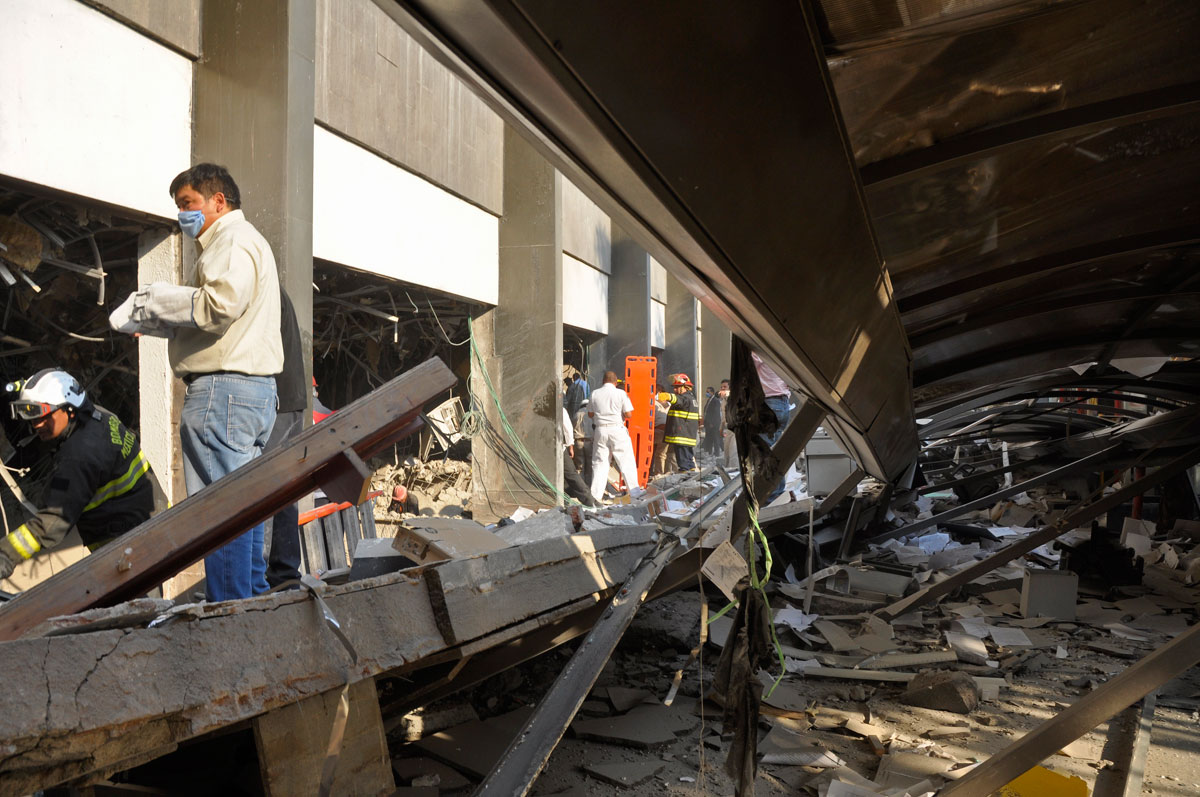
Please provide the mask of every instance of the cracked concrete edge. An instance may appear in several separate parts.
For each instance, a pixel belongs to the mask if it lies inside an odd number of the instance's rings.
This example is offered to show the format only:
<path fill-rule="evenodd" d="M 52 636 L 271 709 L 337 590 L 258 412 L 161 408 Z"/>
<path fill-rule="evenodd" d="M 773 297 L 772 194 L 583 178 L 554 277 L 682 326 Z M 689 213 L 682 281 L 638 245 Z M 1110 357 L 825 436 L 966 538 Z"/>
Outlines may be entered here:
<path fill-rule="evenodd" d="M 83 782 L 101 772 L 119 771 L 126 763 L 219 728 L 341 686 L 348 661 L 345 649 L 325 628 L 318 606 L 304 593 L 291 592 L 224 604 L 184 606 L 172 622 L 152 628 L 116 629 L 0 642 L 0 669 L 11 674 L 9 691 L 0 696 L 0 715 L 9 719 L 0 731 L 0 795 L 23 794 L 68 780 Z M 449 614 L 439 619 L 427 578 L 392 574 L 329 589 L 324 597 L 360 655 L 355 680 L 417 663 L 456 644 L 448 630 Z M 617 544 L 600 554 L 607 581 L 618 577 L 637 547 Z M 492 596 L 464 584 L 459 611 L 494 603 Z M 510 617 L 501 611 L 488 633 L 536 613 L 521 609 Z M 556 605 L 580 597 L 564 591 L 549 602 Z M 564 570 L 575 570 L 587 556 L 568 562 Z M 455 612 L 442 595 L 443 612 Z M 508 584 L 509 591 L 520 588 L 519 578 Z M 297 662 L 310 662 L 309 669 L 298 671 Z"/>

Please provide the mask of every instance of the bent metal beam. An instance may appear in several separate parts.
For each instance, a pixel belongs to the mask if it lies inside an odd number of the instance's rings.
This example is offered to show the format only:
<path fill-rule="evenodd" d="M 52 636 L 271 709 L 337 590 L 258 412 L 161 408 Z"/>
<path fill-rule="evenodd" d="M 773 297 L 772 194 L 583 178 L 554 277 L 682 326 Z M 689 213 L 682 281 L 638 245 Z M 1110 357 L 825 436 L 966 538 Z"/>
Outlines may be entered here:
<path fill-rule="evenodd" d="M 476 3 L 434 3 L 423 0 L 375 0 L 378 5 L 537 146 L 546 157 L 665 266 L 736 335 L 747 341 L 825 410 L 857 462 L 870 474 L 888 479 L 906 470 L 917 449 L 910 388 L 911 357 L 832 88 L 809 3 L 698 4 L 679 1 L 648 4 L 565 4 L 535 0 L 486 0 Z M 694 58 L 696 41 L 707 42 L 704 58 Z M 628 12 L 636 9 L 638 25 L 628 25 Z M 679 136 L 681 130 L 704 131 L 704 135 Z"/>
<path fill-rule="evenodd" d="M 1054 525 L 1045 527 L 1015 542 L 977 563 L 959 571 L 945 580 L 924 588 L 876 612 L 884 620 L 891 620 L 905 612 L 948 594 L 1008 562 L 1054 540 L 1066 532 L 1092 520 L 1133 497 L 1142 494 L 1200 461 L 1200 447 L 1195 447 L 1174 458 L 1143 478 L 1137 480 L 1112 493 L 1065 516 Z"/>

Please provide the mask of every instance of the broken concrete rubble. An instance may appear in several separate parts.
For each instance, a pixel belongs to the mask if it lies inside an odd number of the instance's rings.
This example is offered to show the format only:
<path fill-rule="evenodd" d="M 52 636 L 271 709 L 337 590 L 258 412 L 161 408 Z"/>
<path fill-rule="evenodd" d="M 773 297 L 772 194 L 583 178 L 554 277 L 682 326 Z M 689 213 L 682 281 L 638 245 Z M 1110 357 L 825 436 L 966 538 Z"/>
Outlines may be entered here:
<path fill-rule="evenodd" d="M 908 688 L 900 698 L 905 704 L 969 715 L 978 706 L 980 699 L 980 691 L 973 678 L 962 673 L 941 671 L 931 671 L 919 674 L 909 682 Z"/>

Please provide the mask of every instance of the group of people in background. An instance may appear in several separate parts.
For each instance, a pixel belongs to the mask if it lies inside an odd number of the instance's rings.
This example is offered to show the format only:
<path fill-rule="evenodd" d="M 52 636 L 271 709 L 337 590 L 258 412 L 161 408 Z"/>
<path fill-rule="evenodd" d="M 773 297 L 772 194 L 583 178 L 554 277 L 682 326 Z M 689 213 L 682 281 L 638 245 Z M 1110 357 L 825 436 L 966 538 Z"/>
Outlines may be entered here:
<path fill-rule="evenodd" d="M 579 371 L 564 384 L 562 432 L 564 444 L 564 488 L 567 495 L 586 505 L 599 505 L 609 488 L 608 480 L 610 463 L 615 465 L 626 485 L 634 488 L 638 483 L 635 453 L 625 422 L 633 413 L 632 402 L 614 371 L 604 373 L 603 385 L 593 391 Z M 719 459 L 727 466 L 731 460 L 732 434 L 724 427 L 724 412 L 729 393 L 729 380 L 722 380 L 719 389 L 708 388 L 702 413 L 691 381 L 686 373 L 670 375 L 670 388 L 657 384 L 654 397 L 654 430 L 650 476 L 695 470 L 697 449 L 705 456 Z"/>

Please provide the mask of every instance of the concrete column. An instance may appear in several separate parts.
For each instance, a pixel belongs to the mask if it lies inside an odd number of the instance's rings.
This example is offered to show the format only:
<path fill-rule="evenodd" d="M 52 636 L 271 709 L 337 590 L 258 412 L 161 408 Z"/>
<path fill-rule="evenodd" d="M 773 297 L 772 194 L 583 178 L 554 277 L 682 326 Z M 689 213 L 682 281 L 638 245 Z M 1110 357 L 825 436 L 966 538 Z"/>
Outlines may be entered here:
<path fill-rule="evenodd" d="M 667 278 L 666 345 L 659 373 L 663 375 L 684 372 L 696 383 L 699 362 L 698 311 L 699 303 L 680 282 L 668 273 Z M 699 387 L 698 394 L 703 397 L 703 390 Z"/>
<path fill-rule="evenodd" d="M 721 379 L 730 377 L 731 359 L 731 333 L 705 305 L 700 305 L 701 328 L 700 365 L 697 385 L 701 396 L 705 387 L 711 386 L 717 388 Z"/>
<path fill-rule="evenodd" d="M 138 432 L 141 446 L 161 487 L 172 505 L 186 497 L 179 441 L 178 424 L 184 393 L 183 383 L 174 377 L 167 353 L 167 341 L 163 338 L 144 336 L 138 339 L 139 414 L 140 420 Z M 177 283 L 187 276 L 186 271 L 193 265 L 192 248 L 181 246 L 181 233 L 155 229 L 141 234 L 138 245 L 138 285 L 159 281 Z M 203 562 L 196 562 L 163 583 L 164 597 L 173 599 L 196 588 L 204 577 Z"/>
<path fill-rule="evenodd" d="M 649 356 L 651 352 L 650 328 L 651 320 L 650 304 L 651 282 L 650 255 L 622 230 L 614 225 L 612 229 L 612 268 L 609 285 L 609 328 L 604 355 L 593 360 L 593 374 L 589 374 L 589 380 L 598 387 L 604 370 L 613 370 L 623 375 L 626 356 Z"/>
<path fill-rule="evenodd" d="M 293 301 L 304 344 L 307 374 L 311 376 L 312 307 L 312 216 L 315 30 L 315 0 L 258 0 L 252 3 L 211 2 L 203 4 L 201 24 L 202 59 L 196 65 L 193 110 L 193 161 L 225 164 L 240 187 L 245 215 L 270 242 L 279 268 L 281 283 Z M 164 176 L 164 189 L 173 174 Z"/>
<path fill-rule="evenodd" d="M 506 126 L 504 144 L 504 208 L 499 227 L 499 305 L 475 320 L 475 338 L 512 431 L 525 447 L 539 471 L 561 491 L 563 450 L 559 438 L 562 408 L 562 288 L 561 175 L 521 137 Z M 484 489 L 493 504 L 545 505 L 551 502 L 528 476 L 490 451 L 481 437 L 473 440 L 476 490 Z M 501 420 L 475 363 L 472 382 L 493 426 L 504 434 Z"/>

